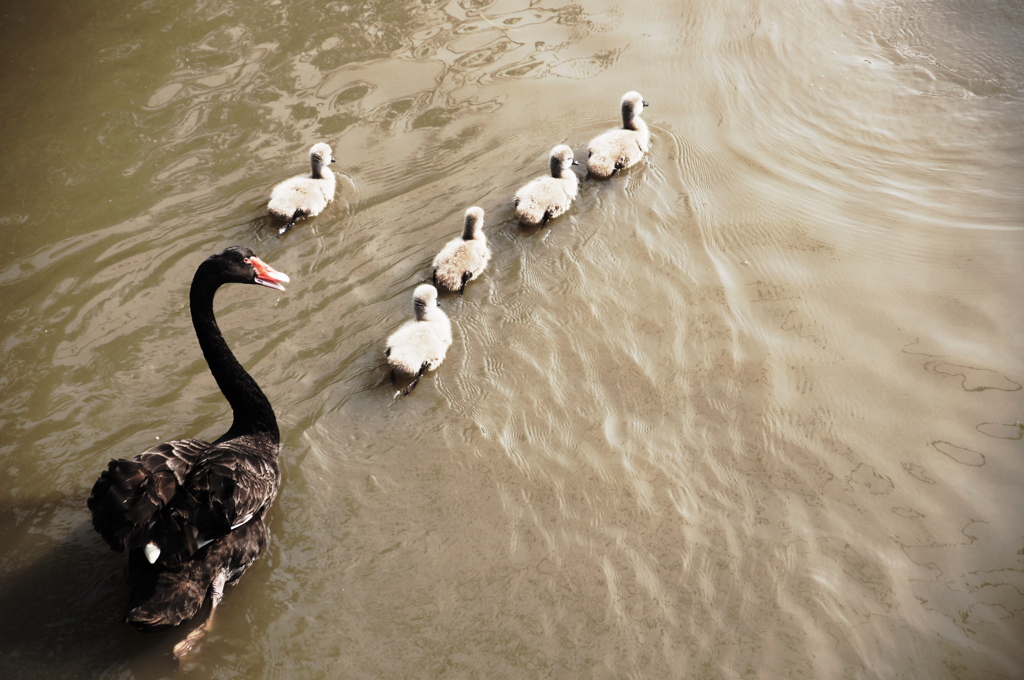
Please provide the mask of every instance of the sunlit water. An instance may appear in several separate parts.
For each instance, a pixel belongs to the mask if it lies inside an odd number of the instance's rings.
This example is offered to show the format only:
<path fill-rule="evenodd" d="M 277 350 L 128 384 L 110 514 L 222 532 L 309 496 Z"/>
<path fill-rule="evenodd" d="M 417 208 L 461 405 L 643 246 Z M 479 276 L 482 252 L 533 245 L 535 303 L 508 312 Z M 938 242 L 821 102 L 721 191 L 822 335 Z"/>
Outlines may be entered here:
<path fill-rule="evenodd" d="M 1019 2 L 610 2 L 274 2 L 16 3 L 1 9 L 0 117 L 3 121 L 0 426 L 0 674 L 5 678 L 83 677 L 344 678 L 1012 678 L 1024 667 L 1024 503 L 1022 499 L 1024 175 L 1024 6 Z M 218 294 L 218 317 L 236 354 L 269 394 L 283 427 L 283 489 L 269 516 L 271 546 L 226 598 L 201 649 L 179 669 L 169 652 L 184 630 L 144 637 L 124 626 L 123 556 L 111 553 L 89 527 L 84 498 L 105 463 L 171 437 L 220 435 L 230 415 L 197 349 L 187 311 L 187 284 L 201 259 L 230 244 L 245 244 L 293 279 L 286 293 L 234 285 Z M 405 399 L 394 400 L 382 353 L 384 338 L 411 314 L 411 292 L 471 205 L 483 206 L 494 256 L 487 275 L 444 303 L 457 338 L 444 364 Z M 645 95 L 653 142 L 646 161 L 606 183 L 584 181 L 574 209 L 542 231 L 520 231 L 511 217 L 514 190 L 546 171 L 549 148 L 566 142 L 583 158 L 588 139 L 618 122 L 618 97 L 633 88 Z M 330 142 L 342 174 L 338 201 L 279 240 L 264 210 L 272 184 L 306 167 L 309 145 Z"/>

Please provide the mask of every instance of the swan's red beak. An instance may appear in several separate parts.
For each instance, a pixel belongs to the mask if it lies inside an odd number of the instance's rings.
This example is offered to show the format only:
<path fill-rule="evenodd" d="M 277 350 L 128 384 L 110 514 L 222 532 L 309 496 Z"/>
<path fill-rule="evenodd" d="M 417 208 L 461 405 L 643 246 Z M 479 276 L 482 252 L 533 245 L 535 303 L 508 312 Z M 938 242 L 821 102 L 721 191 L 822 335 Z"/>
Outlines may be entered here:
<path fill-rule="evenodd" d="M 283 283 L 288 283 L 290 280 L 288 276 L 282 272 L 276 270 L 255 256 L 248 258 L 257 272 L 255 283 L 283 291 L 285 290 Z"/>

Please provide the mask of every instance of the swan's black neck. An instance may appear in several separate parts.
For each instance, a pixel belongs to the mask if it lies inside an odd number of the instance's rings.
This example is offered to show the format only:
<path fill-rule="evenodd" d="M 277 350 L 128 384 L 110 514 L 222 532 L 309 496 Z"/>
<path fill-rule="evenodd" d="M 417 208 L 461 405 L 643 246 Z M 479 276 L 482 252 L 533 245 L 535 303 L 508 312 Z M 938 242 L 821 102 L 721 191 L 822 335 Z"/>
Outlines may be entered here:
<path fill-rule="evenodd" d="M 190 308 L 194 328 L 205 359 L 220 389 L 232 408 L 234 418 L 231 427 L 218 441 L 224 441 L 242 436 L 263 434 L 271 436 L 275 442 L 279 441 L 279 430 L 271 404 L 252 377 L 244 369 L 230 350 L 219 329 L 213 311 L 214 296 L 221 283 L 212 269 L 202 265 L 196 272 L 190 291 Z"/>

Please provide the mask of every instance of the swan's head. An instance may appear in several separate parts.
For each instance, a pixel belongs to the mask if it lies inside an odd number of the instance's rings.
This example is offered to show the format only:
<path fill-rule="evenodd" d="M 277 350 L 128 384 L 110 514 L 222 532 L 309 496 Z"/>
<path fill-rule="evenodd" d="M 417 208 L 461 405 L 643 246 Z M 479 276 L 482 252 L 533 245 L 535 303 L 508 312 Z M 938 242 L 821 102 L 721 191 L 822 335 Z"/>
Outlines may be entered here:
<path fill-rule="evenodd" d="M 631 91 L 623 95 L 621 102 L 621 108 L 624 119 L 630 119 L 635 116 L 639 116 L 642 112 L 643 108 L 649 105 L 637 91 Z"/>
<path fill-rule="evenodd" d="M 438 293 L 436 288 L 430 284 L 421 284 L 415 288 L 413 295 L 413 303 L 415 316 L 418 320 L 422 320 L 434 310 L 438 308 Z"/>
<path fill-rule="evenodd" d="M 337 161 L 333 158 L 331 146 L 325 143 L 317 143 L 311 147 L 310 154 L 311 164 L 317 167 L 321 167 Z"/>
<path fill-rule="evenodd" d="M 572 149 L 566 145 L 557 145 L 551 150 L 550 163 L 551 173 L 553 177 L 560 178 L 563 171 L 574 165 L 578 165 L 578 161 L 575 161 Z"/>
<path fill-rule="evenodd" d="M 482 236 L 482 230 L 484 222 L 484 210 L 479 207 L 475 206 L 466 210 L 464 221 L 464 229 L 462 239 L 469 240 Z"/>
<path fill-rule="evenodd" d="M 282 284 L 290 281 L 289 277 L 282 272 L 276 270 L 261 260 L 248 248 L 241 246 L 235 246 L 226 249 L 210 257 L 205 264 L 214 266 L 223 282 L 229 282 L 261 285 L 283 291 L 286 290 Z"/>

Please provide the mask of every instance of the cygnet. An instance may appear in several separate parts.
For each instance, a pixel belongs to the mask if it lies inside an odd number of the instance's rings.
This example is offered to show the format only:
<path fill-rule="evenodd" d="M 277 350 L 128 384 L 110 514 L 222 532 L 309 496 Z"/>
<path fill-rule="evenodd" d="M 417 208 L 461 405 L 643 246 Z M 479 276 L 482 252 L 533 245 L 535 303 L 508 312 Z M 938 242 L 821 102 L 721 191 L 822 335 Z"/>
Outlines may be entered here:
<path fill-rule="evenodd" d="M 552 149 L 550 159 L 550 177 L 542 176 L 531 181 L 516 192 L 514 202 L 516 215 L 521 224 L 534 227 L 543 225 L 568 210 L 578 191 L 578 177 L 570 167 L 578 164 L 570 147 L 566 145 L 558 145 Z"/>
<path fill-rule="evenodd" d="M 624 168 L 628 168 L 638 162 L 648 150 L 650 135 L 647 125 L 641 118 L 642 111 L 648 104 L 638 92 L 632 91 L 622 96 L 621 105 L 623 128 L 608 131 L 591 140 L 588 146 L 588 177 L 603 179 L 607 178 Z"/>
<path fill-rule="evenodd" d="M 433 278 L 435 285 L 448 292 L 463 293 L 467 282 L 478 277 L 487 268 L 491 255 L 483 229 L 484 211 L 479 207 L 472 207 L 466 210 L 462 235 L 449 241 L 433 260 Z"/>
<path fill-rule="evenodd" d="M 297 220 L 318 215 L 334 198 L 336 182 L 333 172 L 326 166 L 335 162 L 330 145 L 324 143 L 316 143 L 310 150 L 311 173 L 295 176 L 280 183 L 273 188 L 268 206 L 269 211 L 272 216 L 287 223 L 279 229 L 279 235 L 283 234 L 294 225 Z"/>
<path fill-rule="evenodd" d="M 415 319 L 405 323 L 386 340 L 385 355 L 391 368 L 392 380 L 397 382 L 397 373 L 415 377 L 404 391 L 405 396 L 409 394 L 426 371 L 436 369 L 442 362 L 453 340 L 450 319 L 438 306 L 438 293 L 436 288 L 429 284 L 421 284 L 415 288 L 413 295 L 413 303 Z"/>

